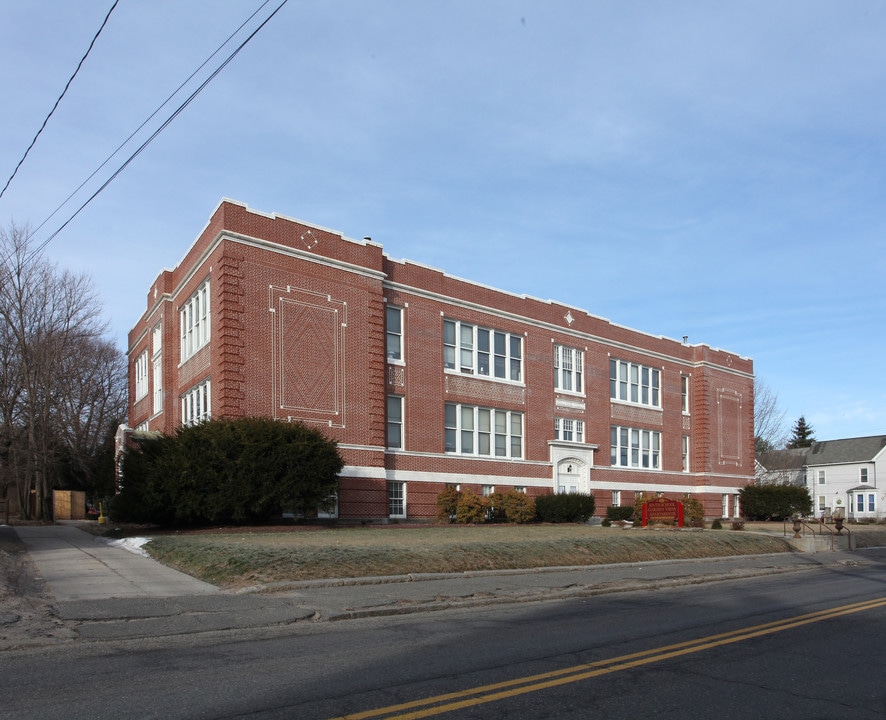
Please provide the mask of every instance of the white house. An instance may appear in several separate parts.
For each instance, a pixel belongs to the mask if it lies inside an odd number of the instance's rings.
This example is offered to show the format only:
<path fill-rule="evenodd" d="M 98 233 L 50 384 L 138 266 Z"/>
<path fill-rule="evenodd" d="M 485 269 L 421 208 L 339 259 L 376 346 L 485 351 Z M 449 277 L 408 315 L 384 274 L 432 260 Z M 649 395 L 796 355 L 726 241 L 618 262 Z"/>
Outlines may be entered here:
<path fill-rule="evenodd" d="M 813 501 L 814 517 L 830 517 L 839 512 L 847 519 L 865 521 L 883 519 L 886 515 L 886 434 L 876 436 L 814 442 L 810 448 L 777 451 L 763 454 L 758 458 L 757 482 L 788 482 L 807 486 Z"/>

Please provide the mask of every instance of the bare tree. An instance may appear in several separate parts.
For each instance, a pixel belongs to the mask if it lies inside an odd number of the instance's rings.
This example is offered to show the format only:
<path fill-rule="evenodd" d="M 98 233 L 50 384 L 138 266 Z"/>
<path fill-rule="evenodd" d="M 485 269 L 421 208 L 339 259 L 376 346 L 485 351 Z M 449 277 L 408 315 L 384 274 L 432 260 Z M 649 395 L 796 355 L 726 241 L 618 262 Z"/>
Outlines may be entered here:
<path fill-rule="evenodd" d="M 20 506 L 25 516 L 47 517 L 51 490 L 58 480 L 58 463 L 63 459 L 81 456 L 105 429 L 94 430 L 112 411 L 121 414 L 121 386 L 125 381 L 125 368 L 103 337 L 107 326 L 100 320 L 101 305 L 89 278 L 60 270 L 30 249 L 28 228 L 12 225 L 8 232 L 0 229 L 0 339 L 3 343 L 0 360 L 1 437 L 6 449 L 4 460 L 5 477 L 16 479 Z"/>
<path fill-rule="evenodd" d="M 786 436 L 784 424 L 785 412 L 778 407 L 778 395 L 759 377 L 754 378 L 754 423 L 755 453 L 759 454 L 784 447 Z"/>

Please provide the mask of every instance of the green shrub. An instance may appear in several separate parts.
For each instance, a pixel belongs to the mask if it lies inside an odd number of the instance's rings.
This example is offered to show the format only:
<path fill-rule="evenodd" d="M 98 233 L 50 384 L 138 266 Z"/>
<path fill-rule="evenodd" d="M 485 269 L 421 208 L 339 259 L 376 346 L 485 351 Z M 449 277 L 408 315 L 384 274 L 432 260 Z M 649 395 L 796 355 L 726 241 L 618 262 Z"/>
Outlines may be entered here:
<path fill-rule="evenodd" d="M 481 523 L 485 521 L 489 507 L 489 503 L 487 498 L 474 494 L 469 488 L 460 493 L 456 510 L 456 518 L 458 523 Z"/>
<path fill-rule="evenodd" d="M 610 521 L 610 526 L 612 522 L 630 520 L 634 513 L 634 506 L 611 506 L 606 508 L 606 519 Z"/>
<path fill-rule="evenodd" d="M 593 515 L 595 507 L 594 496 L 576 493 L 560 493 L 556 494 L 538 496 L 535 501 L 537 518 L 543 522 L 555 523 L 568 522 L 585 522 Z"/>
<path fill-rule="evenodd" d="M 812 512 L 812 499 L 807 488 L 803 486 L 777 484 L 775 485 L 747 485 L 740 490 L 741 506 L 746 517 L 751 520 L 782 520 L 797 515 L 805 516 Z"/>
<path fill-rule="evenodd" d="M 322 509 L 328 509 L 338 488 L 338 474 L 344 465 L 336 445 L 317 430 L 298 423 L 286 423 L 264 418 L 217 419 L 180 429 L 173 435 L 145 441 L 124 456 L 122 489 L 112 505 L 113 518 L 120 521 L 149 522 L 165 526 L 190 526 L 231 523 L 261 523 L 286 511 L 310 516 Z"/>
<path fill-rule="evenodd" d="M 722 529 L 722 524 L 720 520 L 721 519 L 715 519 L 712 521 L 711 528 L 713 530 L 718 530 Z"/>

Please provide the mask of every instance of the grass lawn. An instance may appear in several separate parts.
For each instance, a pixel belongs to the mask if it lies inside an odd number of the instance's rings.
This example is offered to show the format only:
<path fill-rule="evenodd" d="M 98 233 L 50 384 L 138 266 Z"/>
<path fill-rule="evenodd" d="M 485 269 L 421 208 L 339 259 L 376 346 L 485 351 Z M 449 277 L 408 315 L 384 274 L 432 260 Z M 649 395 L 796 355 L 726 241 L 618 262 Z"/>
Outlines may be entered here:
<path fill-rule="evenodd" d="M 587 525 L 398 526 L 377 526 L 360 528 L 229 528 L 211 531 L 153 535 L 144 548 L 155 559 L 206 581 L 228 588 L 297 580 L 582 565 L 783 552 L 791 550 L 783 538 L 783 523 L 768 523 L 765 532 L 721 530 L 629 529 L 592 527 Z M 886 543 L 886 528 L 878 527 L 860 546 Z"/>

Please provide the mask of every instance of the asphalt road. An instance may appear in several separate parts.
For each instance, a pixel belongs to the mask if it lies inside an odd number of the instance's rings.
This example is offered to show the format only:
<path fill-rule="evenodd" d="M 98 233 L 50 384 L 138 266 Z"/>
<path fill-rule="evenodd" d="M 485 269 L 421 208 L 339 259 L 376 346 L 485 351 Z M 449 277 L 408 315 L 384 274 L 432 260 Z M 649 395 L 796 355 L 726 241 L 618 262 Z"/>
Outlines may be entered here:
<path fill-rule="evenodd" d="M 721 720 L 736 718 L 883 718 L 886 712 L 882 642 L 886 634 L 886 551 L 865 551 L 865 563 L 706 584 L 516 604 L 494 605 L 419 614 L 137 640 L 66 644 L 0 654 L 0 718 L 245 718 L 480 718 L 683 718 L 709 714 Z"/>

